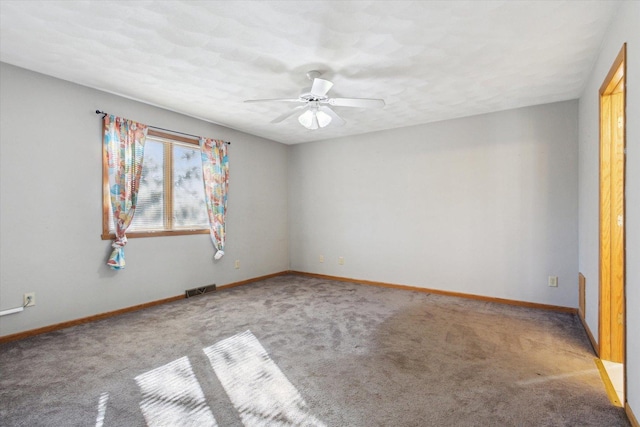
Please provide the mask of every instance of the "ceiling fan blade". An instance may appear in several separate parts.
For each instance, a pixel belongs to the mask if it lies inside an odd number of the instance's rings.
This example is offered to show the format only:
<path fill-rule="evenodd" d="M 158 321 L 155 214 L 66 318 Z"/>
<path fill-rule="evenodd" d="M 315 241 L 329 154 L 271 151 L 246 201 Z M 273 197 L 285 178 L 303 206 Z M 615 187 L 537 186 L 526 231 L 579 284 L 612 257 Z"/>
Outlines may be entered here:
<path fill-rule="evenodd" d="M 331 124 L 337 126 L 341 126 L 345 124 L 345 121 L 339 116 L 330 108 L 326 106 L 320 106 L 318 111 L 321 111 L 325 113 L 331 117 Z"/>
<path fill-rule="evenodd" d="M 376 99 L 354 98 L 330 98 L 327 102 L 333 106 L 355 107 L 364 108 L 381 108 L 385 106 L 385 103 L 383 99 Z"/>
<path fill-rule="evenodd" d="M 304 100 L 299 99 L 301 98 L 277 98 L 275 99 L 262 99 L 246 100 L 243 102 L 248 103 L 271 102 L 275 101 L 278 102 L 307 102 Z"/>
<path fill-rule="evenodd" d="M 326 95 L 333 85 L 333 83 L 327 80 L 321 79 L 316 77 L 313 81 L 312 87 L 310 93 L 315 96 L 322 97 L 326 96 Z"/>
<path fill-rule="evenodd" d="M 292 116 L 299 112 L 299 110 L 306 108 L 306 106 L 302 105 L 298 106 L 291 110 L 277 117 L 270 122 L 273 123 L 279 123 Z"/>

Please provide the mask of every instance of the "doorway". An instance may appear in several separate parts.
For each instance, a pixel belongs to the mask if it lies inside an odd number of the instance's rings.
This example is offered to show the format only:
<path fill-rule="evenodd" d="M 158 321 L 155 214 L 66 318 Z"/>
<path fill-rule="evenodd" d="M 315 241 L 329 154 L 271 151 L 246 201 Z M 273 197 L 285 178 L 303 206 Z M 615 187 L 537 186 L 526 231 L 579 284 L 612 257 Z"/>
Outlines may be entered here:
<path fill-rule="evenodd" d="M 599 309 L 599 357 L 604 360 L 620 364 L 624 373 L 621 380 L 626 383 L 625 356 L 625 331 L 626 327 L 625 308 L 625 204 L 624 196 L 625 188 L 625 153 L 626 119 L 625 115 L 626 89 L 626 45 L 624 43 L 600 89 L 600 243 L 600 286 Z"/>

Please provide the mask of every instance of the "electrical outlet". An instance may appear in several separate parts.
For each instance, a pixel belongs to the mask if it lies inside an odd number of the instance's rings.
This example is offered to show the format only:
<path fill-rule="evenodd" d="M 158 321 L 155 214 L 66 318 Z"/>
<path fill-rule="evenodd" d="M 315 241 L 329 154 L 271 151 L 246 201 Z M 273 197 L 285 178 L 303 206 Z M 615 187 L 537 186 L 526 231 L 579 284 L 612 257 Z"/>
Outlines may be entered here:
<path fill-rule="evenodd" d="M 236 269 L 240 269 L 240 260 L 235 260 L 234 268 Z"/>
<path fill-rule="evenodd" d="M 319 256 L 319 261 L 320 263 L 324 263 L 324 256 L 322 255 Z"/>
<path fill-rule="evenodd" d="M 23 297 L 23 304 L 26 308 L 27 307 L 35 306 L 35 292 L 31 292 L 29 293 L 25 293 Z"/>
<path fill-rule="evenodd" d="M 338 264 L 340 265 L 344 265 L 345 263 L 344 257 L 339 257 L 338 260 Z"/>
<path fill-rule="evenodd" d="M 558 277 L 556 276 L 549 276 L 548 279 L 548 286 L 551 287 L 558 287 Z"/>

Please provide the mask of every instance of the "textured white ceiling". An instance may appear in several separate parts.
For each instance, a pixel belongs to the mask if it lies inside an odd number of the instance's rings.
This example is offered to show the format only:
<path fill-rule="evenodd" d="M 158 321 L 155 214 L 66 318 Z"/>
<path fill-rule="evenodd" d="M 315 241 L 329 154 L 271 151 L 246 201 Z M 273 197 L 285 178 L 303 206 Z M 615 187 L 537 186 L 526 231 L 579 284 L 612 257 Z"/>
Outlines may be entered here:
<path fill-rule="evenodd" d="M 608 26 L 620 3 L 616 1 L 192 1 L 0 1 L 0 61 L 95 88 L 101 89 L 284 143 L 291 144 L 407 126 L 506 109 L 578 98 Z M 322 77 L 334 81 L 331 97 L 385 98 L 386 108 L 379 110 L 333 107 L 347 122 L 345 126 L 311 130 L 303 128 L 294 116 L 277 125 L 268 122 L 297 104 L 244 104 L 245 99 L 295 97 L 310 83 L 304 74 L 313 68 L 324 72 Z"/>

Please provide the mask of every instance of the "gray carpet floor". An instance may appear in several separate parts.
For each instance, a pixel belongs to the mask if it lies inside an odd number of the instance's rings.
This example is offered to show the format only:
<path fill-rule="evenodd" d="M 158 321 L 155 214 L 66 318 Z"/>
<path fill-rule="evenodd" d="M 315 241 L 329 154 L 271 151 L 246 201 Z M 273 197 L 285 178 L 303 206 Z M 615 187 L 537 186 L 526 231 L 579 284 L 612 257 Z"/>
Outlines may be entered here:
<path fill-rule="evenodd" d="M 594 362 L 594 355 L 577 317 L 572 315 L 423 293 L 289 275 L 204 295 L 6 344 L 0 346 L 0 426 L 28 426 L 257 425 L 396 426 L 628 426 L 623 409 L 611 406 Z"/>

